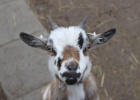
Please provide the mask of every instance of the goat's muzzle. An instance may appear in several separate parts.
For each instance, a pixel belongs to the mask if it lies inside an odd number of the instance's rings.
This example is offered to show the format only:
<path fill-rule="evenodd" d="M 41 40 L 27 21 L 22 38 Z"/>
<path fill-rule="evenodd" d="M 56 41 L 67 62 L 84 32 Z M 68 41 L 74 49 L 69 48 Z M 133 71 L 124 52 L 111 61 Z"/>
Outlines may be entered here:
<path fill-rule="evenodd" d="M 64 72 L 62 75 L 61 73 L 61 76 L 66 78 L 65 82 L 67 83 L 65 84 L 72 85 L 73 85 L 78 82 L 78 78 L 80 78 L 81 74 L 79 73 L 74 72 L 76 71 L 72 71 L 68 72 Z"/>

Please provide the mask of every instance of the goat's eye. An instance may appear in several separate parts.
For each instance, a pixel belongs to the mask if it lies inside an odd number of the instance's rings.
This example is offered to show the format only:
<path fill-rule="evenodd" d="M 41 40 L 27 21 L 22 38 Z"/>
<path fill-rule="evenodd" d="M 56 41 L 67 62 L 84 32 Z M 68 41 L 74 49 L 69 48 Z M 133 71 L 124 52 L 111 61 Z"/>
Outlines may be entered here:
<path fill-rule="evenodd" d="M 87 43 L 86 48 L 88 51 L 91 47 L 91 45 L 89 44 L 88 45 Z"/>
<path fill-rule="evenodd" d="M 47 51 L 50 51 L 50 53 L 53 49 L 53 47 L 51 46 L 47 46 Z"/>
<path fill-rule="evenodd" d="M 47 49 L 46 49 L 49 53 L 51 56 L 55 56 L 57 54 L 53 47 L 51 46 L 47 46 Z"/>
<path fill-rule="evenodd" d="M 83 51 L 83 52 L 85 56 L 89 55 L 89 53 L 91 46 L 90 44 L 87 44 Z"/>

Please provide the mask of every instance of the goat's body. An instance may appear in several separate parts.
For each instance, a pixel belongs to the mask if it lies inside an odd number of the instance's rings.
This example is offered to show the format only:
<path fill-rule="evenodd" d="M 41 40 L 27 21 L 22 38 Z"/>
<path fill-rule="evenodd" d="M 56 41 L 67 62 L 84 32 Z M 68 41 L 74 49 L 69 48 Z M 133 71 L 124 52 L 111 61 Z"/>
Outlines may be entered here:
<path fill-rule="evenodd" d="M 95 81 L 91 73 L 84 81 L 84 82 L 73 85 L 65 85 L 62 83 L 56 78 L 55 78 L 45 87 L 44 88 L 42 91 L 42 100 L 97 100 L 99 99 L 97 93 L 97 89 Z"/>
<path fill-rule="evenodd" d="M 82 22 L 77 26 L 63 27 L 58 27 L 58 25 L 50 19 L 49 21 L 51 25 L 53 30 L 49 33 L 51 33 L 49 37 L 45 39 L 42 35 L 39 37 L 35 37 L 30 35 L 23 32 L 20 35 L 21 39 L 27 44 L 32 47 L 40 48 L 44 50 L 47 50 L 50 55 L 49 65 L 49 69 L 53 78 L 53 79 L 50 84 L 49 84 L 43 89 L 42 94 L 42 100 L 99 100 L 98 94 L 97 93 L 96 84 L 94 79 L 91 73 L 92 64 L 90 58 L 90 52 L 91 48 L 96 47 L 94 46 L 100 45 L 106 42 L 112 38 L 116 31 L 116 29 L 112 29 L 100 34 L 95 35 L 95 31 L 93 34 L 86 33 L 84 29 L 83 28 L 86 21 L 85 17 Z"/>

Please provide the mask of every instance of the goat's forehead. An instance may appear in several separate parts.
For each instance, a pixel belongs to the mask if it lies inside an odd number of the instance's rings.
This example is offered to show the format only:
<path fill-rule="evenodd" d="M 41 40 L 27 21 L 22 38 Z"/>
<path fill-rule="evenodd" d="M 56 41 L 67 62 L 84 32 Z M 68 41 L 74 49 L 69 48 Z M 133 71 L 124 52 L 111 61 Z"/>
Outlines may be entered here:
<path fill-rule="evenodd" d="M 61 27 L 57 29 L 56 28 L 53 32 L 52 30 L 51 33 L 49 37 L 49 39 L 51 39 L 53 41 L 54 45 L 56 48 L 61 48 L 59 49 L 63 48 L 62 49 L 67 45 L 77 46 L 78 39 L 81 33 L 83 40 L 86 40 L 87 36 L 84 30 L 81 28 L 74 26 L 70 26 L 72 27 L 66 27 L 68 28 L 62 27 Z"/>
<path fill-rule="evenodd" d="M 61 27 L 52 31 L 51 32 L 50 37 L 53 38 L 57 39 L 55 38 L 62 39 L 68 38 L 67 37 L 75 39 L 74 38 L 78 39 L 77 38 L 81 32 L 85 38 L 85 34 L 86 35 L 84 30 L 82 28 L 75 26 L 71 26 L 69 27 Z"/>

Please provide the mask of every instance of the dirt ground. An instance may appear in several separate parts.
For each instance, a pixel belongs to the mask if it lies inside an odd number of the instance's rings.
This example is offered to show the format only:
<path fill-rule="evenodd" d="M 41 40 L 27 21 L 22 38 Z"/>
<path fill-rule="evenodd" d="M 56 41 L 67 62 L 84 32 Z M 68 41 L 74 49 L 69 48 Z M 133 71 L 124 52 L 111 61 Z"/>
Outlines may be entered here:
<path fill-rule="evenodd" d="M 47 17 L 50 17 L 61 26 L 78 25 L 81 20 L 86 16 L 89 16 L 86 26 L 86 32 L 93 32 L 100 33 L 108 30 L 114 27 L 117 29 L 117 33 L 115 37 L 111 41 L 106 44 L 99 47 L 92 51 L 92 57 L 94 66 L 92 71 L 96 76 L 99 89 L 99 92 L 101 100 L 140 100 L 140 0 L 27 0 L 27 2 L 31 7 L 45 28 L 48 30 L 50 29 L 47 19 Z"/>

